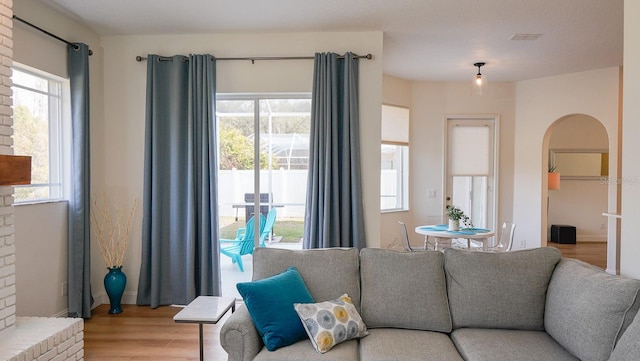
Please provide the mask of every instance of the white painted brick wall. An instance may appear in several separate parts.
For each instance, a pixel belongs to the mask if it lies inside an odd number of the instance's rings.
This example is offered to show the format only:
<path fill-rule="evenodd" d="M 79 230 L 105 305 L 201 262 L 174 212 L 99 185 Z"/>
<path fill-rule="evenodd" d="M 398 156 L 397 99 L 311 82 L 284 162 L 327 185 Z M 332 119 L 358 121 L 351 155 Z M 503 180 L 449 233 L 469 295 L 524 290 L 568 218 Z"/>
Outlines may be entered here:
<path fill-rule="evenodd" d="M 0 337 L 0 360 L 15 361 L 75 361 L 84 360 L 84 350 L 83 329 L 84 323 L 82 319 L 64 318 L 18 317 L 14 328 L 3 333 Z"/>
<path fill-rule="evenodd" d="M 0 331 L 10 328 L 15 324 L 15 257 L 13 209 L 12 205 L 13 199 L 13 187 L 0 187 Z M 0 154 L 13 154 L 12 146 L 13 142 L 11 136 L 13 132 L 11 88 L 11 64 L 13 43 L 12 38 L 13 29 L 12 12 L 13 0 L 0 0 L 0 126 Z"/>

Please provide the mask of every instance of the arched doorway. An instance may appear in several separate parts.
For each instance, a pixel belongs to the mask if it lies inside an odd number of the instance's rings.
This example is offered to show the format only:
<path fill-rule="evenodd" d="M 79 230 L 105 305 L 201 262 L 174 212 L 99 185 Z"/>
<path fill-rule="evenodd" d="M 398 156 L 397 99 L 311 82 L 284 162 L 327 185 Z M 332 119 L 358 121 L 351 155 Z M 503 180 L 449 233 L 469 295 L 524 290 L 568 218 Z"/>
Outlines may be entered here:
<path fill-rule="evenodd" d="M 610 172 L 617 172 L 617 165 L 609 163 L 610 143 L 606 128 L 600 121 L 593 117 L 583 114 L 571 114 L 558 119 L 547 129 L 543 144 L 543 194 L 547 204 L 542 208 L 545 210 L 542 222 L 547 235 L 546 240 L 551 241 L 551 225 L 570 226 L 563 229 L 572 231 L 575 226 L 575 238 L 579 244 L 595 246 L 597 242 L 606 243 L 610 238 L 610 223 L 608 218 L 602 215 L 611 207 L 612 196 L 615 207 L 616 192 L 611 192 L 609 177 Z M 559 189 L 548 189 L 547 173 L 553 166 L 561 175 Z M 607 258 L 607 250 L 612 248 L 604 246 L 595 248 L 604 253 L 597 257 L 597 265 L 604 268 L 611 267 Z"/>

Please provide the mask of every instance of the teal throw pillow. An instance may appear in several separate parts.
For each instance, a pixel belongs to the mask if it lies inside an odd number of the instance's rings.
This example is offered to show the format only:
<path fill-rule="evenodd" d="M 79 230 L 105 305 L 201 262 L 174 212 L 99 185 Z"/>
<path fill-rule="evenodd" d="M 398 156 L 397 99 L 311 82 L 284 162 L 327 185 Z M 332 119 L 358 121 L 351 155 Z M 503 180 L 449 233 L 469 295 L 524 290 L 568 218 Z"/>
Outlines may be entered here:
<path fill-rule="evenodd" d="M 313 303 L 314 301 L 303 280 L 295 267 L 290 267 L 283 273 L 267 278 L 251 282 L 238 283 L 237 288 L 245 303 L 251 317 L 266 347 L 270 351 L 292 344 L 307 337 L 306 332 L 294 308 L 294 303 Z"/>

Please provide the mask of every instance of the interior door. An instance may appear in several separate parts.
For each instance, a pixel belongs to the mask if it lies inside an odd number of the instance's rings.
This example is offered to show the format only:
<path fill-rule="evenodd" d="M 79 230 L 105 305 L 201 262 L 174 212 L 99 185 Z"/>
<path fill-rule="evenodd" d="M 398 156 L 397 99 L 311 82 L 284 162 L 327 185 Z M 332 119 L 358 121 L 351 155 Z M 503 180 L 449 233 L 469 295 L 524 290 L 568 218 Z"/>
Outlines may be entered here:
<path fill-rule="evenodd" d="M 464 211 L 466 215 L 470 217 L 475 227 L 496 229 L 497 179 L 498 168 L 497 163 L 497 134 L 499 117 L 495 116 L 488 117 L 446 116 L 445 155 L 445 195 L 446 205 L 455 205 Z"/>

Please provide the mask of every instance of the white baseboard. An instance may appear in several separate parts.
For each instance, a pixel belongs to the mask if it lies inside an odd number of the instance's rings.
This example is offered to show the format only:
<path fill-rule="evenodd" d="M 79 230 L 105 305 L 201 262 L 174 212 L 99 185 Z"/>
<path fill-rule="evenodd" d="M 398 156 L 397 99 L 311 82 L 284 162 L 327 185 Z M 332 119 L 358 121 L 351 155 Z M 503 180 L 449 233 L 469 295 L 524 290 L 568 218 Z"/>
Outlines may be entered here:
<path fill-rule="evenodd" d="M 93 295 L 94 299 L 94 303 L 92 305 L 92 309 L 93 309 L 103 304 L 110 304 L 108 296 L 104 290 L 103 290 Z M 133 291 L 129 292 L 124 292 L 121 302 L 123 304 L 131 304 L 135 305 L 137 302 L 137 292 Z"/>
<path fill-rule="evenodd" d="M 122 299 L 122 304 L 133 304 L 133 305 L 137 304 L 137 292 L 125 292 Z"/>
<path fill-rule="evenodd" d="M 51 316 L 51 317 L 58 318 L 64 318 L 68 317 L 68 308 L 67 308 L 63 310 Z"/>
<path fill-rule="evenodd" d="M 576 235 L 576 241 L 579 242 L 585 242 L 602 243 L 606 243 L 607 241 L 606 235 L 578 235 L 580 234 Z"/>

